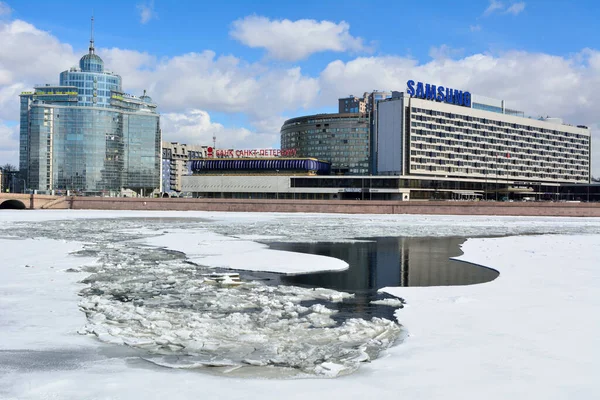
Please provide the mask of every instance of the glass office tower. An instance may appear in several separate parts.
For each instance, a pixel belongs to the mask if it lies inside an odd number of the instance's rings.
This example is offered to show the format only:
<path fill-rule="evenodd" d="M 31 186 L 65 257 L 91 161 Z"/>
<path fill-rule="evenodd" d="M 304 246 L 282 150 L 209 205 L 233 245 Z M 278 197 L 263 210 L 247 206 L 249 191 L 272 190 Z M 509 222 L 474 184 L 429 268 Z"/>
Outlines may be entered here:
<path fill-rule="evenodd" d="M 146 194 L 160 188 L 161 136 L 159 117 L 156 104 L 145 94 L 139 97 L 123 93 L 121 77 L 105 70 L 103 60 L 95 54 L 94 41 L 92 36 L 88 53 L 81 58 L 79 65 L 61 73 L 59 85 L 38 85 L 33 92 L 21 92 L 20 165 L 29 189 L 45 191 L 56 190 L 69 190 L 77 192 L 113 194 L 125 188 Z"/>

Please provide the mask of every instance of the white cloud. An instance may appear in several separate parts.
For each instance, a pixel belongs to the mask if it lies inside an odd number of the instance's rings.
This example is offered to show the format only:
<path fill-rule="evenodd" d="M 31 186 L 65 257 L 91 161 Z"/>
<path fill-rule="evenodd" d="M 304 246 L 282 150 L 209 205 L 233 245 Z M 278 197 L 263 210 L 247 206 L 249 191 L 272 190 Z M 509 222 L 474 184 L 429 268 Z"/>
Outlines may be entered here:
<path fill-rule="evenodd" d="M 154 10 L 154 2 L 155 1 L 151 0 L 146 2 L 140 3 L 136 6 L 140 16 L 140 23 L 145 24 L 158 16 Z"/>
<path fill-rule="evenodd" d="M 489 16 L 494 13 L 499 12 L 506 14 L 510 14 L 517 15 L 524 11 L 526 5 L 525 2 L 520 2 L 514 3 L 509 6 L 503 2 L 498 0 L 490 0 L 489 6 L 486 9 L 483 14 L 483 16 Z"/>
<path fill-rule="evenodd" d="M 18 151 L 19 147 L 18 126 L 8 126 L 5 122 L 0 119 L 0 166 L 7 164 L 12 164 L 18 168 Z"/>
<path fill-rule="evenodd" d="M 30 88 L 37 83 L 58 83 L 58 73 L 76 64 L 78 59 L 74 54 L 71 46 L 60 42 L 53 36 L 43 31 L 37 29 L 32 25 L 23 21 L 17 20 L 9 22 L 0 22 L 0 119 L 10 120 L 18 118 L 18 94 L 23 90 Z"/>
<path fill-rule="evenodd" d="M 459 59 L 437 58 L 427 63 L 420 64 L 414 60 L 401 57 L 360 57 L 348 62 L 334 61 L 325 68 L 320 76 L 321 104 L 334 104 L 337 97 L 349 93 L 361 93 L 372 89 L 405 91 L 407 79 L 411 79 L 465 89 L 475 94 L 507 100 L 507 107 L 522 110 L 533 117 L 546 116 L 562 117 L 567 123 L 593 126 L 600 125 L 600 116 L 597 112 L 597 106 L 600 102 L 600 93 L 596 89 L 600 84 L 600 51 L 585 49 L 577 54 L 567 57 L 514 51 L 498 55 L 477 54 Z M 594 174 L 600 177 L 600 151 L 594 150 Z M 593 131 L 594 143 L 600 143 L 600 132 Z M 593 149 L 600 148 L 594 144 Z"/>
<path fill-rule="evenodd" d="M 228 128 L 219 123 L 212 122 L 209 114 L 205 111 L 197 109 L 191 109 L 184 112 L 174 113 L 164 113 L 161 117 L 161 125 L 163 132 L 163 140 L 175 142 L 213 145 L 213 134 L 216 138 L 218 148 L 269 148 L 279 143 L 279 126 L 276 131 L 272 131 L 267 133 L 252 131 L 243 127 Z"/>
<path fill-rule="evenodd" d="M 438 83 L 443 83 L 449 86 L 467 89 L 474 93 L 507 100 L 509 105 L 533 113 L 561 116 L 578 123 L 595 123 L 599 117 L 594 110 L 594 104 L 600 103 L 600 93 L 594 89 L 600 82 L 600 67 L 595 63 L 600 52 L 588 49 L 568 58 L 544 54 L 513 51 L 496 56 L 488 54 L 477 54 L 454 60 L 446 58 L 436 59 L 424 64 L 419 64 L 414 60 L 401 57 L 361 57 L 345 63 L 338 61 L 330 63 L 321 74 L 320 83 L 323 97 L 334 97 L 336 93 L 360 92 L 373 88 L 403 91 L 408 79 Z"/>
<path fill-rule="evenodd" d="M 271 20 L 265 17 L 257 16 L 248 16 L 233 22 L 230 35 L 249 47 L 266 49 L 269 55 L 274 58 L 289 61 L 295 61 L 303 59 L 315 53 L 327 51 L 343 52 L 350 51 L 363 51 L 367 50 L 361 38 L 352 36 L 349 32 L 350 25 L 345 22 L 336 23 L 329 21 L 320 21 L 305 19 L 293 21 L 287 19 L 279 20 Z"/>
<path fill-rule="evenodd" d="M 271 145 L 278 143 L 280 125 L 276 127 L 271 121 L 280 119 L 281 113 L 310 106 L 318 96 L 319 89 L 317 79 L 304 76 L 299 68 L 268 68 L 260 64 L 249 64 L 233 56 L 217 56 L 212 50 L 160 59 L 151 54 L 115 48 L 108 49 L 99 48 L 96 52 L 104 59 L 106 68 L 118 73 L 123 77 L 124 91 L 140 95 L 145 88 L 159 105 L 162 113 L 183 113 L 190 108 L 214 112 L 245 115 L 250 125 L 244 130 L 237 129 L 235 134 L 224 136 L 250 143 L 252 136 L 240 136 L 240 132 L 255 135 L 256 140 Z M 78 63 L 85 50 L 74 52 L 71 46 L 61 43 L 53 36 L 22 21 L 17 20 L 9 22 L 0 22 L 0 119 L 19 122 L 19 92 L 32 88 L 35 83 L 57 83 L 60 72 Z M 163 131 L 167 137 L 169 128 L 167 124 Z"/>
<path fill-rule="evenodd" d="M 507 8 L 506 13 L 517 15 L 522 12 L 525 8 L 525 4 L 524 2 L 521 2 L 513 4 L 511 6 Z"/>
<path fill-rule="evenodd" d="M 488 16 L 497 11 L 503 10 L 505 6 L 504 5 L 501 1 L 495 0 L 490 0 L 489 6 L 486 9 L 483 14 L 484 16 Z"/>
<path fill-rule="evenodd" d="M 479 25 L 470 25 L 469 28 L 471 32 L 477 32 L 481 31 L 481 26 Z"/>
<path fill-rule="evenodd" d="M 121 62 L 123 69 L 118 71 L 123 77 L 125 85 L 129 88 L 135 88 L 137 93 L 146 88 L 163 110 L 180 110 L 192 107 L 212 111 L 231 113 L 246 113 L 254 117 L 268 117 L 288 110 L 306 106 L 312 103 L 318 94 L 318 83 L 316 79 L 303 76 L 299 67 L 284 69 L 270 69 L 257 65 L 248 64 L 233 56 L 217 56 L 214 52 L 206 50 L 201 53 L 190 53 L 162 60 L 151 68 L 145 68 L 142 64 L 152 64 L 147 59 L 132 53 L 119 51 L 116 57 L 124 57 Z"/>

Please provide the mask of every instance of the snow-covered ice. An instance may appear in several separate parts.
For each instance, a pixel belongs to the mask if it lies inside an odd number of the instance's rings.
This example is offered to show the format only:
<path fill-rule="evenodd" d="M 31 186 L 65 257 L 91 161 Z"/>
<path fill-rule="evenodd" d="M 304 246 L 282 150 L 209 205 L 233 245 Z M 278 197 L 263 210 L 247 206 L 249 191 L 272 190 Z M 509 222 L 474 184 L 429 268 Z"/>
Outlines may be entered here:
<path fill-rule="evenodd" d="M 343 270 L 348 268 L 348 264 L 341 260 L 333 258 L 299 253 L 294 253 L 269 249 L 267 245 L 251 241 L 204 231 L 194 231 L 179 229 L 168 229 L 160 236 L 155 236 L 144 239 L 144 243 L 182 252 L 186 254 L 188 260 L 212 267 L 218 267 L 250 271 L 263 271 L 290 274 Z"/>
<path fill-rule="evenodd" d="M 600 218 L 549 218 L 271 214 L 135 212 L 22 211 L 0 213 L 2 265 L 0 269 L 0 399 L 58 398 L 63 399 L 255 398 L 274 399 L 393 397 L 433 399 L 526 398 L 562 399 L 599 397 L 600 384 L 596 378 L 600 365 L 600 320 L 598 313 Z M 355 373 L 335 379 L 282 379 L 232 378 L 196 373 L 194 359 L 187 366 L 173 355 L 192 334 L 176 323 L 187 318 L 158 319 L 150 312 L 138 313 L 139 332 L 152 338 L 144 343 L 137 334 L 132 348 L 105 343 L 76 331 L 97 329 L 107 342 L 124 340 L 123 330 L 131 329 L 129 313 L 135 314 L 137 305 L 121 297 L 123 308 L 102 310 L 117 293 L 112 285 L 124 277 L 141 292 L 154 290 L 150 281 L 138 280 L 127 271 L 137 264 L 154 265 L 164 284 L 168 275 L 187 275 L 186 267 L 176 243 L 159 240 L 165 231 L 175 234 L 178 219 L 199 221 L 191 231 L 207 236 L 204 248 L 215 244 L 215 253 L 198 250 L 195 262 L 203 266 L 228 266 L 226 256 L 211 264 L 201 260 L 236 253 L 226 242 L 240 240 L 248 251 L 265 252 L 264 246 L 252 242 L 266 236 L 282 241 L 351 240 L 376 236 L 469 236 L 460 259 L 499 270 L 500 278 L 486 284 L 448 287 L 385 288 L 387 292 L 406 299 L 406 306 L 395 313 L 408 335 L 400 344 L 386 349 L 384 356 L 364 365 Z M 341 324 L 332 325 L 327 307 L 316 306 L 304 315 L 329 343 L 327 329 L 339 329 Z M 289 294 L 278 294 L 263 300 L 275 302 L 272 324 L 288 310 L 292 318 L 300 318 L 301 303 L 276 303 Z M 325 361 L 318 364 L 312 373 L 333 377 L 344 371 L 341 363 Z M 151 353 L 151 364 L 141 360 L 143 346 L 174 346 L 168 354 Z M 73 222 L 81 218 L 102 219 L 113 222 L 89 223 L 85 234 L 78 233 Z M 352 354 L 354 361 L 373 359 L 366 347 Z M 246 282 L 235 290 L 252 292 L 263 287 Z M 262 359 L 247 358 L 248 367 L 265 368 Z M 368 325 L 352 327 L 350 334 L 377 329 Z M 132 226 L 120 227 L 119 218 L 137 218 Z M 262 340 L 249 328 L 248 344 Z M 109 292 L 76 294 L 86 288 Z M 157 246 L 175 250 L 169 253 L 153 251 Z M 148 247 L 145 255 L 136 252 L 137 245 Z M 115 317 L 109 325 L 95 318 Z M 179 291 L 168 301 L 182 302 Z M 104 240 L 112 235 L 119 239 L 109 244 Z M 357 319 L 350 323 L 359 325 L 371 322 Z M 483 238 L 490 235 L 513 235 L 508 237 Z M 244 303 L 224 302 L 230 306 L 240 306 Z M 169 337 L 155 337 L 163 330 Z M 238 365 L 226 365 L 234 373 Z M 303 291 L 290 297 L 303 298 Z M 89 284 L 77 283 L 87 277 Z M 262 298 L 249 293 L 249 299 Z M 300 273 L 296 266 L 289 272 Z"/>
<path fill-rule="evenodd" d="M 358 318 L 348 319 L 340 323 L 334 319 L 335 311 L 320 303 L 304 305 L 309 302 L 336 302 L 353 295 L 328 289 L 310 289 L 287 286 L 269 286 L 258 280 L 229 279 L 227 274 L 214 274 L 214 267 L 249 269 L 295 273 L 302 272 L 301 264 L 309 265 L 303 271 L 325 271 L 347 268 L 348 264 L 335 258 L 271 250 L 265 245 L 211 233 L 201 221 L 185 220 L 153 221 L 98 219 L 92 221 L 75 219 L 61 225 L 57 232 L 55 221 L 19 225 L 6 232 L 17 237 L 41 236 L 56 239 L 77 239 L 84 242 L 83 249 L 73 254 L 98 257 L 97 263 L 79 268 L 89 274 L 82 282 L 88 286 L 81 290 L 82 299 L 78 305 L 89 321 L 77 332 L 95 336 L 102 342 L 144 350 L 144 359 L 162 366 L 181 368 L 223 367 L 218 370 L 230 374 L 247 374 L 250 368 L 258 376 L 334 376 L 353 372 L 363 363 L 377 357 L 379 353 L 395 343 L 403 332 L 397 322 L 375 317 L 368 321 Z"/>

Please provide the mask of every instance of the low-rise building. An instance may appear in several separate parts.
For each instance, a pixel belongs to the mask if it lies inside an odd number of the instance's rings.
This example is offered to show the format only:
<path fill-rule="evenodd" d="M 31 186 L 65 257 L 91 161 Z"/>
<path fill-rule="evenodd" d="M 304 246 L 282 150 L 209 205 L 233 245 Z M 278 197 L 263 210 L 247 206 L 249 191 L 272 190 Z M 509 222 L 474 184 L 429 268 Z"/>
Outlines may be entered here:
<path fill-rule="evenodd" d="M 178 192 L 182 192 L 182 177 L 188 173 L 188 163 L 191 159 L 206 158 L 208 155 L 209 146 L 181 144 L 177 142 L 168 142 L 162 141 L 162 166 L 161 183 L 163 193 Z"/>

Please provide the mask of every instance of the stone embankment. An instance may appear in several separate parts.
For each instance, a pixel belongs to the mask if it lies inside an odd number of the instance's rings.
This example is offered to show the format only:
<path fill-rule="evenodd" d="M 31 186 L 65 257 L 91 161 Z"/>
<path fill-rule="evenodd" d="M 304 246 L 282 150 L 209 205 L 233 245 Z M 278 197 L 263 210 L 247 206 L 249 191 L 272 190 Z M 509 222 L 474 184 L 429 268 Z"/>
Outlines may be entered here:
<path fill-rule="evenodd" d="M 13 205 L 20 201 L 27 209 L 73 209 L 108 210 L 212 211 L 233 212 L 283 212 L 369 214 L 416 214 L 439 215 L 486 215 L 533 216 L 600 217 L 600 203 L 536 202 L 514 202 L 418 201 L 300 200 L 215 199 L 169 198 L 122 198 L 100 197 L 70 197 L 18 194 L 0 194 L 0 209 L 3 203 Z"/>
<path fill-rule="evenodd" d="M 600 203 L 511 202 L 424 201 L 410 201 L 302 200 L 210 199 L 173 198 L 155 199 L 131 198 L 107 198 L 75 197 L 72 202 L 72 209 L 144 210 L 213 211 L 246 212 L 280 212 L 378 214 L 485 215 L 540 216 L 561 216 L 600 217 Z"/>

